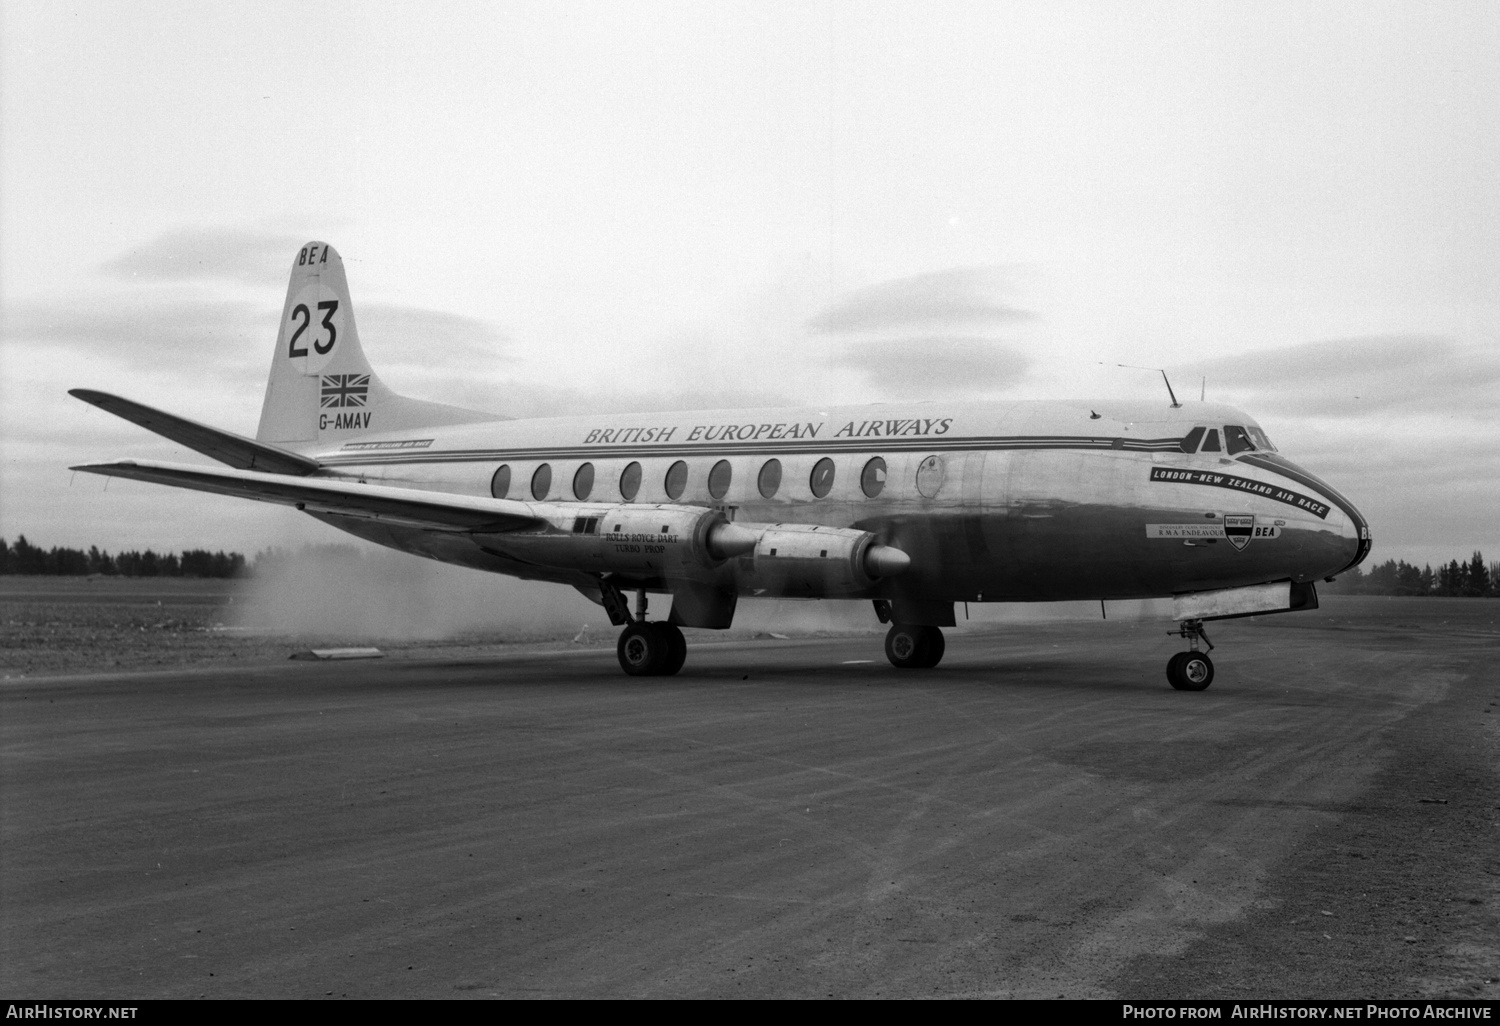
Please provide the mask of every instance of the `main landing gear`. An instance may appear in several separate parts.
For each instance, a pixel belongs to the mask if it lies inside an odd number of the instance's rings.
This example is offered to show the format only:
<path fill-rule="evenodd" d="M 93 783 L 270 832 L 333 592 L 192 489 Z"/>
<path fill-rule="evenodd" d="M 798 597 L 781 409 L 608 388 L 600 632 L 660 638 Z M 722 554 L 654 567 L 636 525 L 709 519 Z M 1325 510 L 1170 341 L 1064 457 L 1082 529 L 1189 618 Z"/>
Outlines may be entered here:
<path fill-rule="evenodd" d="M 600 595 L 613 623 L 626 625 L 617 642 L 617 658 L 625 673 L 632 676 L 674 675 L 683 667 L 687 652 L 686 641 L 679 627 L 667 621 L 646 621 L 647 599 L 644 589 L 637 592 L 637 608 L 633 617 L 623 595 L 618 588 L 606 580 L 600 579 Z"/>
<path fill-rule="evenodd" d="M 1202 691 L 1209 687 L 1214 677 L 1214 666 L 1207 653 L 1198 651 L 1198 643 L 1200 639 L 1210 650 L 1214 647 L 1205 633 L 1202 620 L 1185 620 L 1176 631 L 1167 634 L 1176 634 L 1187 639 L 1191 650 L 1176 654 L 1169 661 L 1167 667 L 1167 679 L 1174 689 L 1188 691 Z"/>
<path fill-rule="evenodd" d="M 941 629 L 934 626 L 893 624 L 885 640 L 886 655 L 893 666 L 902 669 L 932 668 L 938 664 L 945 652 L 945 641 Z"/>
<path fill-rule="evenodd" d="M 630 676 L 674 675 L 683 667 L 687 653 L 686 642 L 681 630 L 675 625 L 665 621 L 648 622 L 641 620 L 627 625 L 621 634 L 617 644 L 617 653 L 621 667 Z"/>

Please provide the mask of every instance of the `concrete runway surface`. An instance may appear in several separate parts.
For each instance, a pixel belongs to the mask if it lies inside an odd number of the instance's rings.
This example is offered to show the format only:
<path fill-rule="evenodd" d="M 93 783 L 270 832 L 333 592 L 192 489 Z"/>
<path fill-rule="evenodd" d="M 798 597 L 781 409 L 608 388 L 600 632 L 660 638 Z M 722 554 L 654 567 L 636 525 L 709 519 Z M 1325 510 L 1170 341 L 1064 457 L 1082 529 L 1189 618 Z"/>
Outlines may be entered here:
<path fill-rule="evenodd" d="M 10 681 L 0 687 L 1 992 L 14 997 L 272 997 L 679 996 L 1500 997 L 1500 638 L 1491 601 L 1424 600 L 1356 616 L 1333 610 L 1211 626 L 1219 677 L 1204 694 L 1170 691 L 1163 665 L 1181 645 L 1158 623 L 1070 623 L 953 633 L 939 670 L 901 673 L 885 664 L 877 637 L 695 644 L 681 676 L 625 679 L 610 650 L 500 651 L 483 657 L 311 663 Z"/>

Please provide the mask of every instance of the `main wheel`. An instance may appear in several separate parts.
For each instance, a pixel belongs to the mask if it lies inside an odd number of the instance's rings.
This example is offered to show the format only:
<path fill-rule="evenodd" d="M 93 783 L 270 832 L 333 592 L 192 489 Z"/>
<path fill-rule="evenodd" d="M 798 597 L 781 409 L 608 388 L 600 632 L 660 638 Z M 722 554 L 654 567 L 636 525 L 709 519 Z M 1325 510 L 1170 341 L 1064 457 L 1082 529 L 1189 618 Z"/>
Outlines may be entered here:
<path fill-rule="evenodd" d="M 939 628 L 920 625 L 894 624 L 888 633 L 885 642 L 886 655 L 893 666 L 904 669 L 913 668 L 929 668 L 936 665 L 942 656 L 946 644 Z"/>
<path fill-rule="evenodd" d="M 892 665 L 900 669 L 916 668 L 922 665 L 921 658 L 924 654 L 922 627 L 899 624 L 893 624 L 885 638 L 885 652 Z"/>
<path fill-rule="evenodd" d="M 925 659 L 922 665 L 926 668 L 936 667 L 945 653 L 945 638 L 940 628 L 933 626 L 923 628 L 926 633 L 927 650 Z"/>
<path fill-rule="evenodd" d="M 669 676 L 675 674 L 683 667 L 687 653 L 687 644 L 681 631 L 676 625 L 666 622 L 659 622 L 654 625 L 667 644 L 666 657 L 656 673 Z"/>
<path fill-rule="evenodd" d="M 1174 689 L 1188 691 L 1202 691 L 1211 684 L 1214 674 L 1213 664 L 1206 653 L 1190 651 L 1179 653 L 1171 658 L 1167 667 L 1167 678 Z"/>
<path fill-rule="evenodd" d="M 671 645 L 668 637 L 659 630 L 656 623 L 637 621 L 626 626 L 617 642 L 617 654 L 622 669 L 630 676 L 645 676 L 660 673 L 670 657 Z"/>

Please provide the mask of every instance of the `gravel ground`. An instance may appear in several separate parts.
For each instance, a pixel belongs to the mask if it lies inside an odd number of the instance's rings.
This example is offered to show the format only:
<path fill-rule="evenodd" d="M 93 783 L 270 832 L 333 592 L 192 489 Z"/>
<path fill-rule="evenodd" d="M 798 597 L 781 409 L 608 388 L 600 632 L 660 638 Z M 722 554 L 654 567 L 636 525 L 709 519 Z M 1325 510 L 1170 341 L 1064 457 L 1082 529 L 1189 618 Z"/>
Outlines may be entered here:
<path fill-rule="evenodd" d="M 1160 678 L 1155 624 L 1036 625 L 957 638 L 941 671 L 926 679 L 891 679 L 875 638 L 697 648 L 683 679 L 633 684 L 612 677 L 612 631 L 592 630 L 583 646 L 566 637 L 494 633 L 398 643 L 348 636 L 314 639 L 219 630 L 236 591 L 220 582 L 0 582 L 0 667 L 7 678 L 6 978 L 29 993 L 471 995 L 981 995 L 1164 998 L 1500 998 L 1500 601 L 1333 598 L 1319 612 L 1247 621 L 1214 631 L 1221 677 L 1204 697 L 1170 693 Z M 394 658 L 367 670 L 287 664 L 289 652 L 321 644 L 377 644 Z M 217 774 L 210 791 L 162 791 L 162 781 L 204 780 Z M 171 672 L 93 677 L 112 669 Z"/>

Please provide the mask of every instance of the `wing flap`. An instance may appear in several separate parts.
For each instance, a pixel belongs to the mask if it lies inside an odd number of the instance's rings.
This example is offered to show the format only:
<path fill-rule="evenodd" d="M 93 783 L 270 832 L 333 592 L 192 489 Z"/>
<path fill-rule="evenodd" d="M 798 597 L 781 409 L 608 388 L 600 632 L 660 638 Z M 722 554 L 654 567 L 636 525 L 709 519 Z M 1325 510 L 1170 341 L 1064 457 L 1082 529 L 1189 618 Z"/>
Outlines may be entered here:
<path fill-rule="evenodd" d="M 547 522 L 523 502 L 365 484 L 324 478 L 291 477 L 248 470 L 223 469 L 143 460 L 129 460 L 110 463 L 77 465 L 72 470 L 174 486 L 217 494 L 293 506 L 303 511 L 357 517 L 426 530 L 453 532 L 507 532 L 542 526 Z"/>
<path fill-rule="evenodd" d="M 135 424 L 235 468 L 281 474 L 310 475 L 321 467 L 317 461 L 288 450 L 206 425 L 104 392 L 81 388 L 69 390 L 69 394 Z"/>

